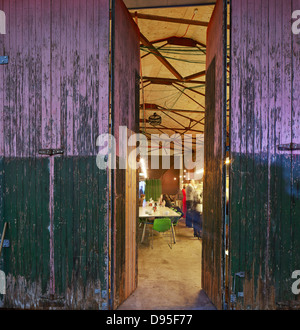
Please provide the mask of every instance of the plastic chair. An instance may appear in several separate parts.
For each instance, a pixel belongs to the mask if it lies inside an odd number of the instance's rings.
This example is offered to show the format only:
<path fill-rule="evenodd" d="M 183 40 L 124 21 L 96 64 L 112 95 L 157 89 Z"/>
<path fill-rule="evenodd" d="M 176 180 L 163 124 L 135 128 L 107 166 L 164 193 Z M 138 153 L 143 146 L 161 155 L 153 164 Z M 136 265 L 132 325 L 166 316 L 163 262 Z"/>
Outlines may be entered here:
<path fill-rule="evenodd" d="M 150 219 L 143 218 L 139 218 L 139 226 L 140 228 L 143 224 L 142 236 L 141 239 L 141 243 L 143 243 L 145 236 L 146 230 L 146 226 L 148 225 L 152 225 L 154 220 L 154 218 L 148 218 Z M 149 221 L 150 220 L 152 221 Z"/>
<path fill-rule="evenodd" d="M 152 249 L 153 247 L 153 230 L 163 233 L 164 232 L 170 231 L 171 233 L 170 238 L 171 236 L 170 245 L 168 242 L 169 247 L 172 248 L 172 244 L 175 243 L 174 230 L 172 222 L 170 218 L 157 218 L 156 220 L 155 218 L 152 228 Z"/>

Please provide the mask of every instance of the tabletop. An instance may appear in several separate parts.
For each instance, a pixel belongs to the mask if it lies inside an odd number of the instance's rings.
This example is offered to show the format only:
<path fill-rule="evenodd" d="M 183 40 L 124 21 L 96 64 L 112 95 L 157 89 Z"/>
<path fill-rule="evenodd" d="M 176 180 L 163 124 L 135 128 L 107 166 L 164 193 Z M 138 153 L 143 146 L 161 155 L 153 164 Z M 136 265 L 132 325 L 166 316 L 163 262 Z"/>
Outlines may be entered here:
<path fill-rule="evenodd" d="M 148 207 L 139 207 L 139 216 L 140 218 L 159 217 L 178 217 L 179 215 L 174 211 L 167 207 L 159 206 L 158 206 L 156 211 L 154 213 L 152 205 L 151 207 L 147 206 Z"/>

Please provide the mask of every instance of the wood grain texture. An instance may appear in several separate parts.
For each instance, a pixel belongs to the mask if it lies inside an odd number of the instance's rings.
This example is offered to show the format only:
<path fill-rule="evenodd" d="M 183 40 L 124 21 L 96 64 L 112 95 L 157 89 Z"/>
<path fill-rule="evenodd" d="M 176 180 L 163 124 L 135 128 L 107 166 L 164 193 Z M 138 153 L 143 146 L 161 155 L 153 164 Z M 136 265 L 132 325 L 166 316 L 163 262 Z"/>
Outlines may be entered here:
<path fill-rule="evenodd" d="M 295 249 L 299 245 L 296 236 L 299 231 L 299 224 L 295 219 L 300 206 L 297 182 L 299 182 L 299 166 L 298 151 L 283 151 L 278 147 L 283 144 L 299 143 L 295 141 L 299 135 L 298 115 L 299 103 L 295 91 L 298 87 L 299 67 L 298 63 L 299 43 L 291 33 L 291 14 L 295 5 L 294 1 L 271 0 L 267 1 L 257 0 L 232 0 L 232 39 L 231 58 L 232 62 L 231 109 L 231 151 L 232 155 L 231 170 L 231 208 L 230 221 L 231 235 L 230 258 L 231 292 L 237 299 L 236 304 L 232 304 L 231 308 L 246 309 L 274 309 L 286 306 L 295 307 L 297 298 L 291 291 L 291 273 L 300 261 Z M 239 285 L 234 288 L 235 273 L 245 271 L 245 278 L 239 279 Z M 238 292 L 243 292 L 243 297 L 238 297 Z"/>
<path fill-rule="evenodd" d="M 137 260 L 136 256 L 137 248 L 135 242 L 137 218 L 138 213 L 133 210 L 129 211 L 137 200 L 137 191 L 134 181 L 136 178 L 136 171 L 125 170 L 120 164 L 124 164 L 125 158 L 129 151 L 125 146 L 125 150 L 118 144 L 127 138 L 119 135 L 119 127 L 124 126 L 131 132 L 137 132 L 139 123 L 139 81 L 140 61 L 139 44 L 140 40 L 139 29 L 132 19 L 125 5 L 121 0 L 115 1 L 115 11 L 112 15 L 113 22 L 112 71 L 113 86 L 112 93 L 112 135 L 116 138 L 117 169 L 113 172 L 114 180 L 113 193 L 114 199 L 113 220 L 113 266 L 114 308 L 116 308 L 135 290 L 137 283 Z"/>
<path fill-rule="evenodd" d="M 206 111 L 205 115 L 206 121 L 205 130 L 203 196 L 204 196 L 203 213 L 203 237 L 202 242 L 203 246 L 202 267 L 202 287 L 217 308 L 222 310 L 223 266 L 223 211 L 223 193 L 224 189 L 223 184 L 223 171 L 224 159 L 223 152 L 225 127 L 223 114 L 224 110 L 224 83 L 226 86 L 226 78 L 223 71 L 224 46 L 223 23 L 223 0 L 217 2 L 207 30 L 207 52 L 206 56 L 207 72 L 206 97 Z"/>
<path fill-rule="evenodd" d="M 99 134 L 108 132 L 109 122 L 109 0 L 34 0 L 14 1 L 2 0 L 0 4 L 0 9 L 5 11 L 8 19 L 7 34 L 0 36 L 0 54 L 9 56 L 9 65 L 0 66 L 0 156 L 3 165 L 1 186 L 3 193 L 0 199 L 1 223 L 7 220 L 10 225 L 8 233 L 13 248 L 3 257 L 8 276 L 9 293 L 6 297 L 7 306 L 15 307 L 46 308 L 57 303 L 68 308 L 87 308 L 108 309 L 108 303 L 108 206 L 107 187 L 108 175 L 106 171 L 99 172 L 96 166 L 97 147 L 95 142 Z M 39 155 L 39 150 L 44 148 L 64 149 L 64 155 L 50 158 Z M 70 241 L 74 243 L 71 249 Z M 78 280 L 78 286 L 73 283 Z"/>

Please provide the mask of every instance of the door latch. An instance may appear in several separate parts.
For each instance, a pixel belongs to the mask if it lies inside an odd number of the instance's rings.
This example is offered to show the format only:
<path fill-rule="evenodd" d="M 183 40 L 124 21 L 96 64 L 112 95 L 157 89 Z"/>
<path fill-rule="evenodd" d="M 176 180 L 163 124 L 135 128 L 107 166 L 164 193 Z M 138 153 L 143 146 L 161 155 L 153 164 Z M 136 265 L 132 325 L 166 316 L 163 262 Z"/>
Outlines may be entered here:
<path fill-rule="evenodd" d="M 39 154 L 43 155 L 52 156 L 62 154 L 64 153 L 64 150 L 62 149 L 40 149 L 39 152 Z"/>
<path fill-rule="evenodd" d="M 300 150 L 300 144 L 290 143 L 288 144 L 282 144 L 278 145 L 278 150 L 283 151 L 289 151 Z"/>

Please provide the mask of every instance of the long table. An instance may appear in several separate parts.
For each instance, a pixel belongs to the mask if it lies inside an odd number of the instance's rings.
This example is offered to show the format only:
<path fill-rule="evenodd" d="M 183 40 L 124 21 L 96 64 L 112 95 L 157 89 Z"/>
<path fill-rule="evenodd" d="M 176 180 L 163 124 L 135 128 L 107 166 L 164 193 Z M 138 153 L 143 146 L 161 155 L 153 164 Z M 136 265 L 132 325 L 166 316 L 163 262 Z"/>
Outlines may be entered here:
<path fill-rule="evenodd" d="M 142 236 L 141 240 L 141 244 L 144 240 L 144 238 L 147 224 L 154 222 L 155 217 L 156 218 L 164 218 L 175 217 L 179 217 L 178 213 L 167 207 L 158 206 L 156 211 L 154 212 L 152 207 L 146 206 L 148 207 L 139 207 L 139 218 L 145 220 L 143 223 L 144 224 Z M 171 228 L 172 232 L 174 241 L 174 243 L 176 242 L 174 229 L 172 223 Z"/>

